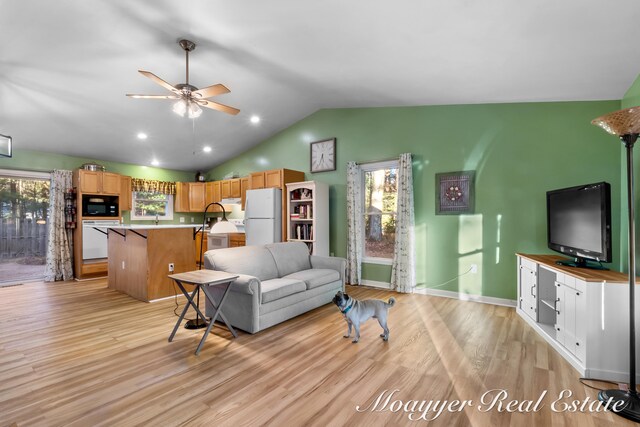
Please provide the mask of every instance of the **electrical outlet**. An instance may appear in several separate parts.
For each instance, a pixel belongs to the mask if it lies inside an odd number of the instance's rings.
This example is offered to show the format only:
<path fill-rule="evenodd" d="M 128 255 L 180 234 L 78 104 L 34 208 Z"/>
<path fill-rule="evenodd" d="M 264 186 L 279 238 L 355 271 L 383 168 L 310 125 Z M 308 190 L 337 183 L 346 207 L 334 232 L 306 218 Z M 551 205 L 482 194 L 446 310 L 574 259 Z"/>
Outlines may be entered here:
<path fill-rule="evenodd" d="M 478 268 L 477 264 L 472 264 L 470 268 L 470 272 L 473 274 L 476 274 L 478 269 Z"/>
<path fill-rule="evenodd" d="M 169 263 L 168 266 L 169 272 L 174 272 L 174 263 Z"/>
<path fill-rule="evenodd" d="M 185 222 L 185 218 L 184 217 L 180 217 L 180 221 L 178 222 L 183 223 Z"/>
<path fill-rule="evenodd" d="M 195 220 L 194 217 L 191 217 L 191 223 L 194 223 Z"/>

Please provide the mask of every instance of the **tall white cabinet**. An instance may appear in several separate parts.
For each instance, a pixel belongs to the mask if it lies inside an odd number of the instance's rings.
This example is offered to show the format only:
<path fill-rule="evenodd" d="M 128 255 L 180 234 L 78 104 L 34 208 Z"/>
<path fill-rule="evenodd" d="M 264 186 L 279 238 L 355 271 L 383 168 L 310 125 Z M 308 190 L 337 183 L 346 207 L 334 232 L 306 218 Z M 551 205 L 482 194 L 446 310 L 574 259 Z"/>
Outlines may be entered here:
<path fill-rule="evenodd" d="M 613 381 L 628 381 L 629 363 L 629 342 L 628 286 L 627 275 L 613 271 L 602 271 L 556 265 L 556 261 L 563 257 L 552 255 L 534 255 L 518 253 L 517 257 L 518 265 L 518 296 L 516 312 L 531 326 L 583 376 Z M 640 304 L 640 285 L 636 285 L 636 305 Z M 636 329 L 640 331 L 640 318 L 636 318 Z M 640 365 L 640 353 L 635 362 Z"/>
<path fill-rule="evenodd" d="M 311 255 L 329 256 L 329 192 L 327 184 L 316 181 L 307 181 L 287 184 L 287 241 L 300 241 L 306 243 Z"/>

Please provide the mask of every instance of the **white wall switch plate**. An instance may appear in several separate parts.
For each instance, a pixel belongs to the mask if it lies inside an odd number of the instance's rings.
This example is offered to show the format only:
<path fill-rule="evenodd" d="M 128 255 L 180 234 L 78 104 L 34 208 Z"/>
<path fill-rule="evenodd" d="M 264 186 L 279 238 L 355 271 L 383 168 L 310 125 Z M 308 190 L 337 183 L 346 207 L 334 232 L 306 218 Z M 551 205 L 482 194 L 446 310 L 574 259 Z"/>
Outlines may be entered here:
<path fill-rule="evenodd" d="M 473 274 L 476 274 L 478 269 L 478 268 L 477 264 L 472 264 L 470 268 L 470 272 Z"/>
<path fill-rule="evenodd" d="M 185 218 L 184 217 L 180 217 L 180 221 L 178 222 L 183 223 L 185 222 Z"/>

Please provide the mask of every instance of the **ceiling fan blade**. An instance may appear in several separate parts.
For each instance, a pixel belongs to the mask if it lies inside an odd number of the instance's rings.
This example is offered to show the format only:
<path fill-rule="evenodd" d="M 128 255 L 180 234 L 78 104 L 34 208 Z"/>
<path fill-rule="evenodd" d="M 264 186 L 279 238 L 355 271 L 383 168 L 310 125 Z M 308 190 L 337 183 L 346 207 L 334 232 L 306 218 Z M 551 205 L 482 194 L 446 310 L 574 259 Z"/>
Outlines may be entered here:
<path fill-rule="evenodd" d="M 139 99 L 179 99 L 180 97 L 181 96 L 175 95 L 148 95 L 130 94 L 126 94 L 126 96 Z"/>
<path fill-rule="evenodd" d="M 231 92 L 227 87 L 222 84 L 218 84 L 200 89 L 193 92 L 192 93 L 195 97 L 200 99 L 204 98 L 208 98 L 214 96 L 227 93 Z"/>
<path fill-rule="evenodd" d="M 180 93 L 180 91 L 176 88 L 165 81 L 154 74 L 150 72 L 142 70 L 138 70 L 139 73 L 150 79 L 161 86 L 170 91 L 176 93 Z"/>
<path fill-rule="evenodd" d="M 240 111 L 241 110 L 235 108 L 218 103 L 212 101 L 204 100 L 197 100 L 197 103 L 202 106 L 224 112 L 233 115 L 237 115 Z"/>

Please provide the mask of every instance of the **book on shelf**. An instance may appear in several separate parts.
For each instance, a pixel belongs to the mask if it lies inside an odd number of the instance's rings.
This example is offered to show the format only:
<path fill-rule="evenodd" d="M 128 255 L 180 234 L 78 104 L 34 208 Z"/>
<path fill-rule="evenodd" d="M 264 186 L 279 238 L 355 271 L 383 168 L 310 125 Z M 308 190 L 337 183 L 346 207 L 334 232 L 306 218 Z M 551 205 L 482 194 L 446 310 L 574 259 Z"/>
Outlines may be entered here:
<path fill-rule="evenodd" d="M 295 228 L 295 236 L 297 240 L 312 240 L 313 238 L 313 226 L 310 224 L 298 224 Z"/>

